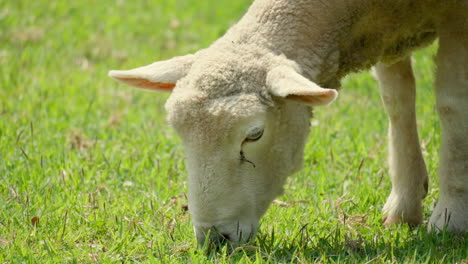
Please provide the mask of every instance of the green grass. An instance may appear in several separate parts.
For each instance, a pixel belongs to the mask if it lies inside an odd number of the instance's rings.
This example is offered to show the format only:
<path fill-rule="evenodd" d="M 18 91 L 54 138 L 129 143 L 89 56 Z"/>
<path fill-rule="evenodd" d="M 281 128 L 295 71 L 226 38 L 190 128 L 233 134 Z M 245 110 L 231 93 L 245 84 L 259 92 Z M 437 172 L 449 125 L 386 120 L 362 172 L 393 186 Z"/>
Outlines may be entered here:
<path fill-rule="evenodd" d="M 107 77 L 107 70 L 134 67 L 196 50 L 206 46 L 218 37 L 244 13 L 251 1 L 178 1 L 174 0 L 138 1 L 60 1 L 0 0 L 0 263 L 104 263 L 127 262 L 182 263 L 283 263 L 336 262 L 467 263 L 468 255 L 467 236 L 426 233 L 425 225 L 411 230 L 406 226 L 385 228 L 380 224 L 382 206 L 390 190 L 386 161 L 386 118 L 380 103 L 376 82 L 367 73 L 352 75 L 344 81 L 340 99 L 331 106 L 316 109 L 315 124 L 307 146 L 304 170 L 288 179 L 285 196 L 277 198 L 288 206 L 272 205 L 263 220 L 259 236 L 251 245 L 230 251 L 226 248 L 216 253 L 197 248 L 188 214 L 185 210 L 186 174 L 180 141 L 164 121 L 164 105 L 167 95 L 144 92 L 119 84 Z M 431 180 L 430 192 L 425 201 L 425 219 L 429 217 L 438 193 L 436 173 L 440 136 L 432 92 L 432 58 L 437 47 L 433 46 L 416 54 L 416 72 L 418 79 L 419 127 Z"/>

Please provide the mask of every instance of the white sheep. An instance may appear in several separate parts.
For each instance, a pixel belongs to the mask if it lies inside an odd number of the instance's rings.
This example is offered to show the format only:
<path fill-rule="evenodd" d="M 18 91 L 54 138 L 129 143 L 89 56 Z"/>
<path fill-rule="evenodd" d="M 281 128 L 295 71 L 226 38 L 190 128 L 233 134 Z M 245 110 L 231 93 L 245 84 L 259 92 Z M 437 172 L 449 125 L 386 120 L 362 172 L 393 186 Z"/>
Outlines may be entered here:
<path fill-rule="evenodd" d="M 173 92 L 166 104 L 169 122 L 181 137 L 186 151 L 188 175 L 188 202 L 198 242 L 203 243 L 208 235 L 211 241 L 246 242 L 256 234 L 259 220 L 275 197 L 281 194 L 286 177 L 302 167 L 304 145 L 309 131 L 310 107 L 329 104 L 336 98 L 341 78 L 349 73 L 375 66 L 385 108 L 389 116 L 389 152 L 390 172 L 393 188 L 385 206 L 385 224 L 401 223 L 422 224 L 422 201 L 428 190 L 428 178 L 417 134 L 415 110 L 415 84 L 409 56 L 412 51 L 429 43 L 438 37 L 440 42 L 437 60 L 437 107 L 442 124 L 442 145 L 439 174 L 440 182 L 440 196 L 429 223 L 429 229 L 444 229 L 461 233 L 468 230 L 468 45 L 468 1 L 411 0 L 399 1 L 368 0 L 329 1 L 310 0 L 256 0 L 242 19 L 223 36 L 209 47 L 198 52 L 126 71 L 110 71 L 110 76 L 125 83 L 145 89 Z"/>

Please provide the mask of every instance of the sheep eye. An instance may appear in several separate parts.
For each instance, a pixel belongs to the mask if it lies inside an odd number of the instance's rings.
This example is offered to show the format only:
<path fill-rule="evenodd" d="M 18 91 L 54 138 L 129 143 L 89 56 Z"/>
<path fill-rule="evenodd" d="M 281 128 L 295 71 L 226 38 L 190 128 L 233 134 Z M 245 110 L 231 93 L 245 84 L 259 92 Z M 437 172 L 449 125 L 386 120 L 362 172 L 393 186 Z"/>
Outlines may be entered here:
<path fill-rule="evenodd" d="M 245 142 L 253 142 L 258 140 L 263 136 L 264 130 L 263 128 L 257 128 L 259 129 L 255 129 L 248 133 L 247 138 L 246 136 Z"/>

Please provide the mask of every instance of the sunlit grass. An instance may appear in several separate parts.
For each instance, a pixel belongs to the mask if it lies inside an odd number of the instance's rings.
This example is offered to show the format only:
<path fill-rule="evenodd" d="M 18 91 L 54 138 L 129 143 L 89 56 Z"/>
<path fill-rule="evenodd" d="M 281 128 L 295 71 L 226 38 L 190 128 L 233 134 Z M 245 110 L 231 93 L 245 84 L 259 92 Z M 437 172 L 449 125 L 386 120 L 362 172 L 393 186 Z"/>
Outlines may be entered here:
<path fill-rule="evenodd" d="M 194 51 L 207 46 L 236 21 L 247 8 L 251 1 L 177 1 L 173 0 L 139 1 L 0 1 L 0 263 L 82 263 L 147 262 L 170 263 L 229 263 L 239 261 L 247 263 L 370 262 L 434 262 L 443 263 L 466 262 L 468 251 L 466 236 L 426 234 L 425 225 L 411 230 L 405 226 L 385 228 L 380 224 L 382 206 L 390 190 L 386 161 L 386 119 L 381 106 L 376 83 L 367 73 L 352 75 L 344 81 L 339 100 L 331 106 L 316 109 L 313 129 L 307 146 L 304 169 L 289 179 L 285 193 L 263 218 L 259 236 L 252 244 L 232 250 L 225 247 L 219 252 L 197 249 L 188 214 L 185 209 L 186 175 L 180 141 L 164 121 L 164 105 L 167 95 L 144 92 L 118 84 L 107 77 L 108 69 L 130 68 Z M 432 58 L 437 47 L 433 46 L 416 54 L 419 127 L 432 184 L 425 206 L 425 219 L 429 217 L 438 193 L 436 174 L 437 154 L 440 136 L 432 92 Z"/>

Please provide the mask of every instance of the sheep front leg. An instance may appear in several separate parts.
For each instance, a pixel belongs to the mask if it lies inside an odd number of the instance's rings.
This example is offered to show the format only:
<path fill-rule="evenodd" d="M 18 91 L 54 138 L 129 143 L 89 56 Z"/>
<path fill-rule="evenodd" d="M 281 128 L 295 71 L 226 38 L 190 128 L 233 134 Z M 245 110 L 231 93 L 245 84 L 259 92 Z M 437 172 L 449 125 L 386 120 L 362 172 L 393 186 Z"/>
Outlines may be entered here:
<path fill-rule="evenodd" d="M 386 111 L 389 117 L 389 161 L 390 173 L 392 184 L 392 190 L 383 209 L 386 215 L 383 219 L 385 225 L 389 225 L 399 223 L 407 223 L 411 225 L 417 225 L 422 223 L 422 206 L 421 201 L 427 195 L 428 181 L 427 172 L 424 160 L 421 151 L 416 124 L 415 100 L 416 96 L 415 86 L 415 82 L 411 65 L 411 58 L 409 57 L 401 61 L 391 65 L 387 65 L 383 63 L 378 63 L 375 68 L 381 91 L 382 100 Z"/>
<path fill-rule="evenodd" d="M 438 172 L 440 187 L 439 199 L 430 219 L 429 228 L 436 231 L 445 229 L 454 232 L 468 231 L 468 67 L 468 17 L 468 7 L 460 8 L 445 16 L 446 21 L 441 25 L 439 37 L 439 49 L 437 57 L 437 64 L 438 68 L 436 86 L 436 104 L 441 122 L 442 136 L 440 155 L 440 166 Z"/>

